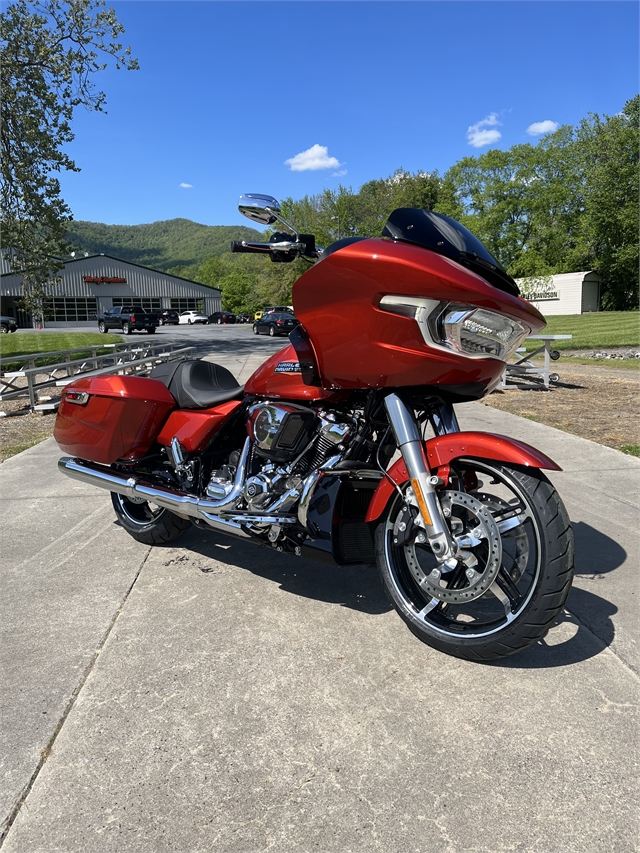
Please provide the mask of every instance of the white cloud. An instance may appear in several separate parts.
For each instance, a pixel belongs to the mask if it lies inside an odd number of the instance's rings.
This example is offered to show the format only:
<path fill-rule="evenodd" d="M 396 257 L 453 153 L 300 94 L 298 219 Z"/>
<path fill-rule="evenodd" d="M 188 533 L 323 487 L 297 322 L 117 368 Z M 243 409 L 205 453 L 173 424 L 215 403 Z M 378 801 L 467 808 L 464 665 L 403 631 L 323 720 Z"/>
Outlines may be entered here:
<path fill-rule="evenodd" d="M 343 169 L 336 172 L 332 173 L 332 177 L 341 177 L 347 174 L 347 169 Z"/>
<path fill-rule="evenodd" d="M 501 132 L 494 128 L 500 124 L 496 113 L 490 113 L 487 117 L 468 128 L 467 137 L 469 144 L 474 147 L 479 148 L 497 142 L 501 137 Z"/>
<path fill-rule="evenodd" d="M 193 186 L 191 184 L 182 182 L 182 183 L 179 184 L 180 188 L 193 188 Z"/>
<path fill-rule="evenodd" d="M 537 136 L 553 132 L 558 129 L 560 123 L 550 120 L 546 120 L 533 123 L 527 127 L 526 132 L 532 136 Z"/>
<path fill-rule="evenodd" d="M 316 144 L 308 149 L 286 160 L 285 164 L 290 166 L 291 171 L 302 171 L 338 168 L 341 164 L 336 158 L 328 156 L 328 147 Z"/>

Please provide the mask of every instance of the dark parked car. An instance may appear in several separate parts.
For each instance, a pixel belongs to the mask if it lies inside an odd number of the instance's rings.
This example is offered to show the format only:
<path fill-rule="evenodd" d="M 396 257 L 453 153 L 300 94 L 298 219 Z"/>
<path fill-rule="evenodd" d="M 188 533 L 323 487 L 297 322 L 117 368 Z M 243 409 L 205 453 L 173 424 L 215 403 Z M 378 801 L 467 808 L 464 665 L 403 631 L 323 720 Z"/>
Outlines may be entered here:
<path fill-rule="evenodd" d="M 174 325 L 179 325 L 179 315 L 177 310 L 169 309 L 161 311 L 158 315 L 158 320 L 161 325 L 165 325 L 169 324 Z"/>
<path fill-rule="evenodd" d="M 214 324 L 236 324 L 236 317 L 233 313 L 225 311 L 218 311 L 220 312 L 215 312 L 209 316 L 209 323 Z"/>
<path fill-rule="evenodd" d="M 289 313 L 269 313 L 254 322 L 253 327 L 254 334 L 268 334 L 269 336 L 288 335 L 299 323 L 295 316 Z"/>
<path fill-rule="evenodd" d="M 17 324 L 14 318 L 6 316 L 0 316 L 1 328 L 1 333 L 4 334 L 17 331 Z"/>

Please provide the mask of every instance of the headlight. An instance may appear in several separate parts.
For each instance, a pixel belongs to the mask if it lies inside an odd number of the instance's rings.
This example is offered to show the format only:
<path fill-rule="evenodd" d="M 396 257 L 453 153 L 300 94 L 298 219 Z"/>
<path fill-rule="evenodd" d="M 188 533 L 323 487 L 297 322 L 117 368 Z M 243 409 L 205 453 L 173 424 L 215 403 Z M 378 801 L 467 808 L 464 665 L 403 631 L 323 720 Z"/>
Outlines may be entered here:
<path fill-rule="evenodd" d="M 429 345 L 450 350 L 470 357 L 491 358 L 507 361 L 531 332 L 528 326 L 507 316 L 473 306 L 438 302 L 434 300 L 400 296 L 384 296 L 380 303 L 379 309 L 415 319 L 421 330 L 425 342 Z"/>

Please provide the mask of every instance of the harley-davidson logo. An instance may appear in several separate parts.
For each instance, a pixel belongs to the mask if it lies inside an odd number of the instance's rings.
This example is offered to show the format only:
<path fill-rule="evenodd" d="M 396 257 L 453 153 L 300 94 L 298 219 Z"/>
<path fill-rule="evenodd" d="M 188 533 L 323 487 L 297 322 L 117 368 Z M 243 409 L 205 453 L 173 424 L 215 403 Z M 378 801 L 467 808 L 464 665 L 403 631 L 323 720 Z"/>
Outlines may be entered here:
<path fill-rule="evenodd" d="M 274 373 L 301 373 L 301 369 L 299 361 L 292 361 L 288 362 L 280 362 L 276 367 Z"/>

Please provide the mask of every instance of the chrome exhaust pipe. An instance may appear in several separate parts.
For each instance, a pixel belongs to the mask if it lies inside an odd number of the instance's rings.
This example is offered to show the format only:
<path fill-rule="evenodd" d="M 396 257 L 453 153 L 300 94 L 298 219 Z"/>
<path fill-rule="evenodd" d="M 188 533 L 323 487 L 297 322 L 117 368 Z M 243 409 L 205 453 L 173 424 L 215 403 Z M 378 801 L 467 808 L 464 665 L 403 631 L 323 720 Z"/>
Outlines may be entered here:
<path fill-rule="evenodd" d="M 58 469 L 71 478 L 120 494 L 131 499 L 142 499 L 150 501 L 175 513 L 180 516 L 186 516 L 203 521 L 210 527 L 245 537 L 249 536 L 238 523 L 229 520 L 218 518 L 217 514 L 222 510 L 231 508 L 242 492 L 250 443 L 247 438 L 238 466 L 233 488 L 229 495 L 220 500 L 206 500 L 166 486 L 158 485 L 105 468 L 100 465 L 85 460 L 68 457 L 62 457 L 58 462 Z"/>

